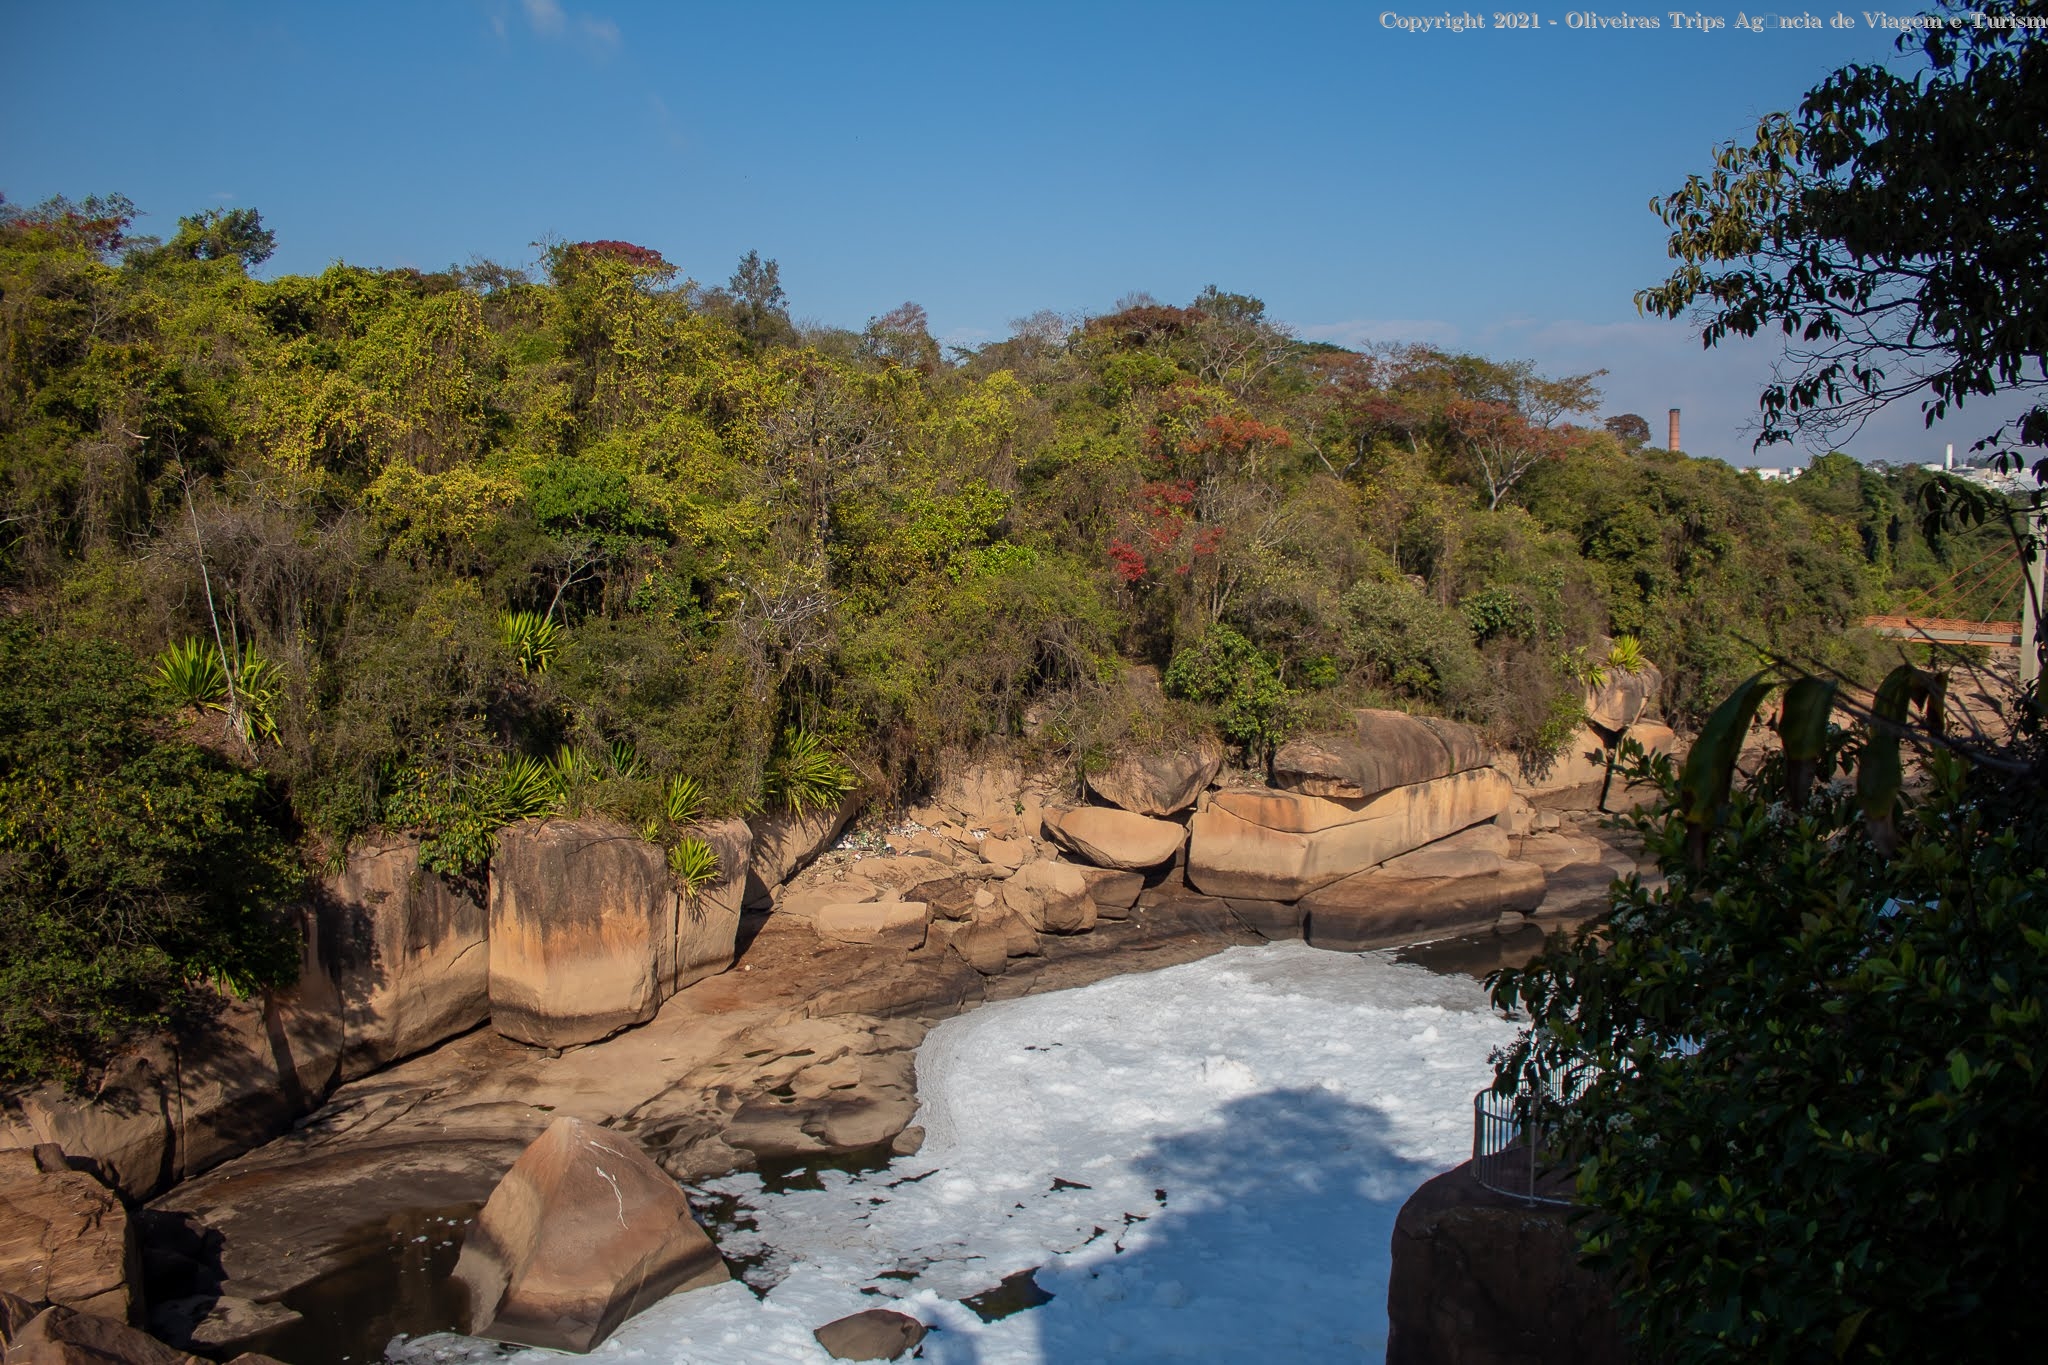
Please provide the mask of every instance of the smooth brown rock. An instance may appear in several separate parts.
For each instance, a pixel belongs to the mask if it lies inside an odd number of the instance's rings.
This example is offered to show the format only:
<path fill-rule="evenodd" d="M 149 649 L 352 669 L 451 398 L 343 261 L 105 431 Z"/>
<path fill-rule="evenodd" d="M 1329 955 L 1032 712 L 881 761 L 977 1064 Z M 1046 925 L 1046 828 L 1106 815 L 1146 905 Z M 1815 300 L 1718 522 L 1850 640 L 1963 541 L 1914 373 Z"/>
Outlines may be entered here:
<path fill-rule="evenodd" d="M 1004 906 L 997 913 L 977 915 L 970 919 L 958 921 L 935 921 L 931 927 L 931 937 L 956 953 L 984 976 L 999 975 L 1008 967 L 1010 934 L 1006 921 L 1015 917 Z"/>
<path fill-rule="evenodd" d="M 1004 884 L 1003 901 L 1034 931 L 1056 933 L 1079 933 L 1094 928 L 1099 913 L 1089 893 L 1087 880 L 1081 869 L 1069 863 L 1046 860 L 1026 864 Z"/>
<path fill-rule="evenodd" d="M 1031 840 L 1024 838 L 1015 839 L 990 837 L 980 844 L 981 856 L 989 863 L 1004 869 L 1013 870 L 1022 865 L 1031 858 L 1032 848 Z"/>
<path fill-rule="evenodd" d="M 828 904 L 819 909 L 813 921 L 814 928 L 823 937 L 840 942 L 910 951 L 923 945 L 930 920 L 929 907 L 923 902 L 872 901 Z"/>
<path fill-rule="evenodd" d="M 0 1289 L 0 1349 L 13 1341 L 14 1336 L 42 1311 L 36 1304 L 4 1289 Z"/>
<path fill-rule="evenodd" d="M 1299 902 L 1306 915 L 1305 937 L 1312 946 L 1345 952 L 1495 928 L 1504 914 L 1521 914 L 1534 909 L 1544 900 L 1546 881 L 1542 868 L 1505 857 L 1507 837 L 1495 826 L 1482 825 L 1309 893 Z"/>
<path fill-rule="evenodd" d="M 0 1288 L 31 1302 L 56 1304 L 129 1322 L 139 1321 L 140 1263 L 135 1229 L 119 1197 L 94 1177 L 68 1168 L 56 1146 L 0 1151 Z"/>
<path fill-rule="evenodd" d="M 1353 712 L 1351 731 L 1299 737 L 1282 745 L 1274 756 L 1273 781 L 1276 786 L 1313 795 L 1345 799 L 1363 799 L 1391 789 L 1438 779 L 1491 762 L 1478 732 L 1458 723 L 1385 710 L 1361 709 Z"/>
<path fill-rule="evenodd" d="M 590 1042 L 652 1018 L 675 975 L 676 900 L 661 850 L 612 822 L 549 820 L 516 825 L 501 832 L 491 875 L 489 960 L 492 1025 L 500 1034 L 534 1046 L 559 1047 Z"/>
<path fill-rule="evenodd" d="M 1403 1206 L 1395 1221 L 1388 1295 L 1387 1365 L 1628 1365 L 1632 1358 L 1614 1311 L 1608 1282 L 1578 1264 L 1577 1231 L 1567 1222 L 1568 1208 L 1526 1202 L 1487 1190 L 1472 1178 L 1469 1161 L 1425 1183 Z"/>
<path fill-rule="evenodd" d="M 836 1320 L 815 1330 L 814 1336 L 825 1350 L 836 1359 L 852 1361 L 894 1360 L 919 1344 L 928 1332 L 926 1326 L 916 1318 L 889 1309 L 868 1309 Z"/>
<path fill-rule="evenodd" d="M 264 990 L 245 1000 L 227 1001 L 212 1018 L 195 1022 L 177 1041 L 174 1100 L 169 1112 L 175 1176 L 188 1179 L 285 1131 L 298 1118 L 320 1105 L 338 1082 L 343 1032 L 342 1002 L 322 953 L 312 909 L 300 906 L 302 934 L 301 972 L 295 987 Z"/>
<path fill-rule="evenodd" d="M 1306 912 L 1302 905 L 1274 901 L 1231 898 L 1225 901 L 1237 920 L 1267 941 L 1304 938 Z"/>
<path fill-rule="evenodd" d="M 748 889 L 749 897 L 765 896 L 766 891 L 778 887 L 834 843 L 859 808 L 858 794 L 850 793 L 836 805 L 799 814 L 784 812 L 756 816 L 749 822 L 752 832 Z"/>
<path fill-rule="evenodd" d="M 509 1170 L 478 1215 L 466 1237 L 453 1275 L 469 1295 L 469 1333 L 549 1349 L 587 1352 L 604 1340 L 621 1321 L 673 1292 L 724 1281 L 729 1277 L 716 1249 L 695 1222 L 682 1191 L 629 1137 L 576 1118 L 557 1118 Z"/>
<path fill-rule="evenodd" d="M 1008 757 L 996 756 L 971 761 L 958 750 L 946 754 L 939 768 L 943 776 L 934 796 L 936 803 L 958 814 L 967 829 L 990 828 L 994 822 L 1015 820 L 1025 782 L 1021 766 Z"/>
<path fill-rule="evenodd" d="M 1213 737 L 1205 736 L 1185 747 L 1161 751 L 1132 751 L 1119 756 L 1100 771 L 1087 775 L 1087 786 L 1096 796 L 1125 811 L 1147 816 L 1170 816 L 1188 808 L 1219 773 L 1225 756 L 1221 746 Z"/>
<path fill-rule="evenodd" d="M 800 882 L 785 889 L 775 902 L 775 913 L 807 921 L 814 920 L 819 909 L 828 904 L 870 901 L 881 898 L 883 890 L 864 878 L 850 876 L 837 880 L 826 880 L 807 885 Z"/>
<path fill-rule="evenodd" d="M 746 895 L 754 836 L 751 826 L 736 817 L 698 822 L 688 833 L 708 845 L 718 860 L 719 874 L 692 894 L 679 892 L 674 896 L 674 947 L 663 983 L 663 997 L 699 980 L 726 970 L 734 958 L 739 923 Z"/>
<path fill-rule="evenodd" d="M 6 1348 L 5 1365 L 207 1365 L 201 1360 L 169 1346 L 136 1329 L 110 1318 L 54 1305 L 42 1311 L 14 1333 Z"/>
<path fill-rule="evenodd" d="M 1139 870 L 1156 867 L 1170 861 L 1186 841 L 1186 830 L 1176 823 L 1109 807 L 1076 807 L 1047 820 L 1047 832 L 1056 844 L 1096 867 L 1124 870 Z"/>
<path fill-rule="evenodd" d="M 1191 822 L 1187 875 L 1190 883 L 1205 894 L 1280 901 L 1295 901 L 1312 891 L 1494 817 L 1505 808 L 1512 792 L 1505 778 L 1492 768 L 1480 768 L 1433 781 L 1393 789 L 1352 809 L 1308 796 L 1274 802 L 1271 792 L 1255 802 L 1221 792 Z M 1267 811 L 1292 823 L 1318 823 L 1347 812 L 1351 819 L 1302 832 L 1256 822 L 1233 812 L 1239 808 L 1264 819 Z"/>
<path fill-rule="evenodd" d="M 1538 865 L 1547 873 L 1555 873 L 1574 866 L 1604 862 L 1609 852 L 1604 844 L 1589 837 L 1551 832 L 1535 832 L 1516 841 L 1515 857 Z"/>
<path fill-rule="evenodd" d="M 159 1338 L 182 1349 L 197 1348 L 217 1357 L 302 1319 L 302 1314 L 279 1303 L 262 1303 L 223 1293 L 216 1297 L 195 1297 L 152 1305 L 149 1317 L 150 1331 Z"/>
<path fill-rule="evenodd" d="M 1646 663 L 1640 671 L 1632 674 L 1610 668 L 1602 685 L 1585 689 L 1584 706 L 1589 721 L 1613 738 L 1649 716 L 1661 691 L 1662 675 L 1656 666 Z"/>
<path fill-rule="evenodd" d="M 1091 867 L 1081 869 L 1092 899 L 1096 904 L 1100 918 L 1122 919 L 1144 889 L 1145 879 L 1140 872 Z"/>
<path fill-rule="evenodd" d="M 488 916 L 485 907 L 466 889 L 419 867 L 417 838 L 385 834 L 351 850 L 340 872 L 323 880 L 316 891 L 315 907 L 326 958 L 332 966 L 342 1005 L 341 1080 L 353 1079 L 398 1059 L 415 1054 L 486 1021 L 489 1010 Z"/>
<path fill-rule="evenodd" d="M 905 899 L 921 901 L 929 905 L 934 919 L 965 920 L 970 916 L 976 904 L 977 894 L 982 891 L 980 880 L 949 875 L 918 883 L 906 893 Z M 859 899 L 852 896 L 841 899 Z"/>
<path fill-rule="evenodd" d="M 53 1082 L 22 1089 L 0 1089 L 0 1146 L 30 1147 L 52 1142 L 70 1156 L 90 1161 L 103 1179 L 132 1198 L 145 1198 L 169 1184 L 177 1175 L 171 1119 L 177 1104 L 177 1069 L 174 1051 L 160 1038 L 113 1060 L 92 1093 L 75 1097 Z"/>

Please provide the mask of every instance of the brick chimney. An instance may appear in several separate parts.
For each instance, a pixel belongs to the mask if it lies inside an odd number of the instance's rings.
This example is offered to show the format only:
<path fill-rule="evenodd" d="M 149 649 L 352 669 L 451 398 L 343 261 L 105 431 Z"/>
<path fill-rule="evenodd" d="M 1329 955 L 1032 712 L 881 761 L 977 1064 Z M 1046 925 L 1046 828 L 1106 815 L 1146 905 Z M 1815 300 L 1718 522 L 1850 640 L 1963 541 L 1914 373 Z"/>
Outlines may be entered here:
<path fill-rule="evenodd" d="M 1681 448 L 1680 425 L 1680 409 L 1675 407 L 1668 410 L 1668 432 L 1667 449 L 1674 453 L 1680 452 Z"/>

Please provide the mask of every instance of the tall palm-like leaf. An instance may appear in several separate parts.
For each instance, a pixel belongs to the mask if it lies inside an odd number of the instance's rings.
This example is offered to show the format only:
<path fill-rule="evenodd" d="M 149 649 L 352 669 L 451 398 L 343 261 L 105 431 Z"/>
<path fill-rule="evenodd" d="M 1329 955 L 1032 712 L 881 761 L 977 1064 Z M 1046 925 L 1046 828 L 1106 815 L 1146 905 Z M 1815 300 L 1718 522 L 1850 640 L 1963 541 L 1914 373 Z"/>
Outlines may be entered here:
<path fill-rule="evenodd" d="M 196 638 L 171 643 L 156 658 L 155 679 L 160 689 L 174 704 L 198 708 L 217 707 L 224 703 L 227 695 L 227 679 L 218 651 Z"/>
<path fill-rule="evenodd" d="M 786 730 L 779 751 L 771 761 L 763 783 L 768 801 L 799 815 L 835 804 L 852 789 L 856 780 L 851 769 L 814 734 L 808 731 Z"/>

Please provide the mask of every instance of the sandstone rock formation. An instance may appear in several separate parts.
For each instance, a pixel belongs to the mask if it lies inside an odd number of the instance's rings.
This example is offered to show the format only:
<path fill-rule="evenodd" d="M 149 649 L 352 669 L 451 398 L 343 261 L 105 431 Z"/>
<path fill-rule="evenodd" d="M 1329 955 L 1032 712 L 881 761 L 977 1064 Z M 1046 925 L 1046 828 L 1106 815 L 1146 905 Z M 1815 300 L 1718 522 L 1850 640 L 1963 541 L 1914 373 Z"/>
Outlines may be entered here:
<path fill-rule="evenodd" d="M 500 833 L 490 891 L 489 982 L 492 1025 L 501 1034 L 533 1045 L 555 1047 L 593 1041 L 653 1017 L 674 974 L 676 904 L 661 850 L 611 822 L 545 820 L 513 826 Z"/>
<path fill-rule="evenodd" d="M 552 1349 L 587 1352 L 604 1340 L 622 1320 L 672 1293 L 729 1278 L 716 1249 L 695 1222 L 681 1189 L 627 1136 L 575 1118 L 557 1118 L 507 1172 L 466 1236 L 454 1274 L 469 1296 L 469 1332 L 499 1340 Z"/>
<path fill-rule="evenodd" d="M 1086 777 L 1087 786 L 1097 797 L 1127 812 L 1156 817 L 1170 816 L 1188 809 L 1219 773 L 1225 756 L 1219 742 L 1206 735 L 1186 746 L 1162 751 L 1134 751 L 1120 755 L 1105 768 Z"/>
<path fill-rule="evenodd" d="M 746 821 L 730 817 L 698 823 L 689 833 L 706 843 L 718 858 L 719 875 L 692 895 L 679 893 L 674 898 L 675 920 L 673 964 L 664 980 L 664 995 L 728 968 L 733 960 L 740 919 L 746 895 L 754 847 L 754 831 Z"/>
<path fill-rule="evenodd" d="M 1399 787 L 1426 782 L 1488 764 L 1492 759 L 1476 730 L 1459 723 L 1384 710 L 1360 709 L 1352 711 L 1352 729 L 1346 732 L 1306 736 L 1283 743 L 1274 757 L 1273 783 L 1281 788 L 1334 799 L 1359 800 Z"/>
<path fill-rule="evenodd" d="M 1425 1183 L 1403 1206 L 1395 1222 L 1388 1299 L 1387 1365 L 1627 1365 L 1632 1358 L 1619 1328 L 1607 1283 L 1578 1264 L 1576 1231 L 1566 1222 L 1569 1209 L 1501 1196 L 1478 1184 L 1467 1162 Z"/>
<path fill-rule="evenodd" d="M 800 814 L 781 812 L 758 816 L 749 821 L 752 837 L 746 897 L 750 904 L 765 904 L 768 891 L 782 884 L 824 850 L 832 846 L 860 806 L 857 794 L 850 793 L 836 805 Z"/>
<path fill-rule="evenodd" d="M 1511 769 L 1516 789 L 1539 809 L 1627 811 L 1655 797 L 1655 789 L 1648 785 L 1631 785 L 1617 773 L 1609 780 L 1610 737 L 1589 724 L 1578 728 L 1552 763 L 1539 767 L 1516 764 Z M 1616 746 L 1623 739 L 1634 739 L 1651 755 L 1675 753 L 1679 745 L 1675 734 L 1667 725 L 1647 721 L 1634 724 L 1613 737 Z"/>
<path fill-rule="evenodd" d="M 1628 673 L 1609 668 L 1605 680 L 1597 687 L 1585 688 L 1584 707 L 1589 721 L 1609 738 L 1618 738 L 1626 729 L 1651 716 L 1661 691 L 1662 673 L 1655 665 L 1646 662 L 1636 673 Z"/>
<path fill-rule="evenodd" d="M 1068 863 L 1047 860 L 1028 863 L 1004 884 L 1003 902 L 1034 931 L 1056 933 L 1080 933 L 1093 928 L 1099 916 L 1082 869 Z"/>
<path fill-rule="evenodd" d="M 1476 768 L 1452 776 L 1400 787 L 1363 801 L 1341 802 L 1295 792 L 1219 790 L 1191 820 L 1187 876 L 1193 886 L 1209 895 L 1287 901 L 1491 818 L 1504 810 L 1512 794 L 1507 780 L 1492 768 Z"/>
<path fill-rule="evenodd" d="M 919 1320 L 897 1311 L 877 1308 L 842 1317 L 815 1330 L 813 1335 L 827 1352 L 836 1359 L 851 1361 L 895 1360 L 917 1346 L 927 1334 L 927 1327 Z"/>
<path fill-rule="evenodd" d="M 54 1304 L 127 1322 L 139 1321 L 140 1262 L 135 1230 L 119 1197 L 94 1177 L 69 1168 L 60 1149 L 46 1143 L 34 1149 L 0 1149 L 0 1288 L 33 1303 Z"/>
<path fill-rule="evenodd" d="M 44 1309 L 8 1335 L 5 1357 L 6 1365 L 208 1365 L 205 1361 L 161 1343 L 143 1332 L 108 1317 L 54 1305 Z M 11 1318 L 19 1309 L 7 1304 L 4 1315 Z"/>
<path fill-rule="evenodd" d="M 1186 830 L 1178 824 L 1116 808 L 1083 806 L 1047 818 L 1044 831 L 1059 846 L 1096 867 L 1125 870 L 1147 869 L 1167 863 L 1179 852 L 1186 838 Z"/>
<path fill-rule="evenodd" d="M 910 951 L 923 946 L 931 916 L 926 903 L 889 900 L 833 903 L 820 907 L 813 920 L 814 928 L 822 937 L 841 942 Z"/>
<path fill-rule="evenodd" d="M 316 911 L 324 954 L 332 968 L 342 1007 L 341 1079 L 351 1079 L 436 1044 L 483 1022 L 489 1013 L 486 909 L 468 891 L 419 867 L 417 838 L 388 835 L 371 839 L 350 852 L 340 872 L 324 880 L 316 896 Z"/>
<path fill-rule="evenodd" d="M 1542 904 L 1546 888 L 1545 870 L 1534 863 L 1510 859 L 1506 833 L 1491 824 L 1470 829 L 1309 893 L 1299 901 L 1306 914 L 1305 937 L 1312 946 L 1349 952 L 1494 928 L 1503 914 L 1527 914 Z"/>

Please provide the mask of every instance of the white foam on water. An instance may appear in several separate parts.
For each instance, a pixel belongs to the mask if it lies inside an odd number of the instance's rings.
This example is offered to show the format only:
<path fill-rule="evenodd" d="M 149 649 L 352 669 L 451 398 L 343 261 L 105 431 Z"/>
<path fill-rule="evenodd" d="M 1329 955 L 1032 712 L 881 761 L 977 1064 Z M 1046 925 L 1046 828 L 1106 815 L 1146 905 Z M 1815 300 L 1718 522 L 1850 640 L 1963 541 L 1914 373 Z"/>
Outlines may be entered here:
<path fill-rule="evenodd" d="M 1399 1205 L 1426 1179 L 1469 1155 L 1472 1094 L 1490 1079 L 1489 1053 L 1514 1035 L 1476 982 L 1390 961 L 1284 943 L 1230 950 L 1199 962 L 987 1006 L 936 1026 L 917 1054 L 923 1150 L 868 1174 L 823 1173 L 823 1189 L 766 1194 L 751 1174 L 710 1182 L 751 1209 L 756 1228 L 720 1238 L 728 1254 L 766 1254 L 772 1288 L 761 1298 L 738 1282 L 671 1297 L 623 1326 L 591 1358 L 658 1365 L 829 1361 L 811 1329 L 865 1307 L 892 1307 L 932 1324 L 921 1358 L 964 1365 L 1053 1365 L 1081 1361 L 1353 1361 L 1383 1357 L 1390 1234 Z M 1050 1301 L 989 1323 L 959 1302 L 1032 1268 Z M 505 1349 L 442 1334 L 400 1345 L 395 1356 L 416 1365 L 477 1360 Z"/>

